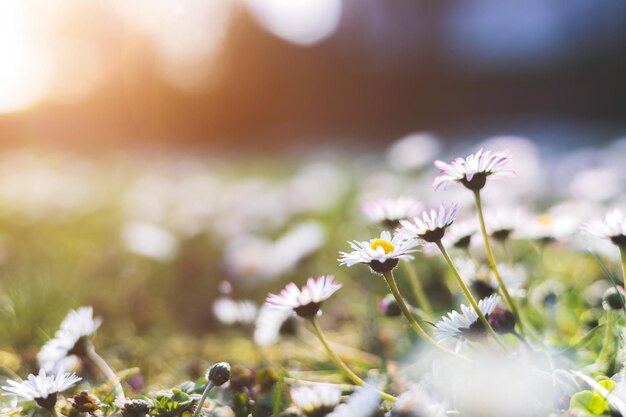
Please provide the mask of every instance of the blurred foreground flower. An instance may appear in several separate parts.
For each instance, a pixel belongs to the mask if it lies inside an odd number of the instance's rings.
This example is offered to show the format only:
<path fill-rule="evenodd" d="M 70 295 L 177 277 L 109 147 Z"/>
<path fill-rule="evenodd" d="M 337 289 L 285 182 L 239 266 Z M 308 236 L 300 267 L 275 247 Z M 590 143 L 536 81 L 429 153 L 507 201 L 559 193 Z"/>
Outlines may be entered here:
<path fill-rule="evenodd" d="M 73 386 L 82 379 L 72 373 L 62 373 L 60 370 L 57 374 L 51 375 L 46 375 L 46 371 L 42 368 L 37 375 L 30 374 L 27 380 L 23 381 L 6 380 L 7 385 L 1 387 L 7 394 L 16 396 L 25 401 L 35 401 L 41 407 L 49 410 L 53 410 L 56 404 L 58 394 L 68 389 Z"/>

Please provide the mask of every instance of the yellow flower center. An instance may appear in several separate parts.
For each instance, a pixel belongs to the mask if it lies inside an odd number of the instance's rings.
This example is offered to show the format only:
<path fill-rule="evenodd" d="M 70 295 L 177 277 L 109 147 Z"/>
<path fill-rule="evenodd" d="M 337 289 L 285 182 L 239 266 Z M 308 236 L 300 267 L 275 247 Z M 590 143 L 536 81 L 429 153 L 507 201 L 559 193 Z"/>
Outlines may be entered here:
<path fill-rule="evenodd" d="M 551 215 L 549 214 L 541 214 L 543 215 L 539 215 L 537 219 L 539 224 L 544 225 L 548 225 L 552 223 L 553 221 L 553 219 Z"/>
<path fill-rule="evenodd" d="M 373 241 L 370 246 L 373 250 L 377 250 L 378 247 L 382 247 L 385 253 L 385 254 L 389 254 L 391 252 L 395 249 L 394 245 L 388 241 L 379 238 L 374 240 Z"/>

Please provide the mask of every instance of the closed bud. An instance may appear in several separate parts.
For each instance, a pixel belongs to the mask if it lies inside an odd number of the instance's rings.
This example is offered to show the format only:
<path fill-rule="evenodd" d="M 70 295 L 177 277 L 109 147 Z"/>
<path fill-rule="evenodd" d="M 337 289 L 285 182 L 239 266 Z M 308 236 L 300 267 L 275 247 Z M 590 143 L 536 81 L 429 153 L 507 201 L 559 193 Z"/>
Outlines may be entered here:
<path fill-rule="evenodd" d="M 505 309 L 499 306 L 497 306 L 491 314 L 489 314 L 487 318 L 489 323 L 495 331 L 496 333 L 501 334 L 513 333 L 515 328 L 516 322 L 515 318 L 511 311 Z"/>
<path fill-rule="evenodd" d="M 207 373 L 206 377 L 207 381 L 211 382 L 215 386 L 220 386 L 224 384 L 230 380 L 231 374 L 231 368 L 229 363 L 225 362 L 220 362 L 211 366 Z"/>

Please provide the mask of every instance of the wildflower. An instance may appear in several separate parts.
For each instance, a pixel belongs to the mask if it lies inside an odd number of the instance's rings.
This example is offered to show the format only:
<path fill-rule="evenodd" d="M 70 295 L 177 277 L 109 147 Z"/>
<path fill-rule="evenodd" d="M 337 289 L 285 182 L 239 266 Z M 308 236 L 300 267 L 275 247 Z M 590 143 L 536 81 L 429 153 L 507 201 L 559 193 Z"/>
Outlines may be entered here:
<path fill-rule="evenodd" d="M 613 286 L 608 288 L 604 294 L 602 300 L 602 305 L 605 310 L 621 310 L 624 308 L 625 296 L 626 294 L 623 286 Z"/>
<path fill-rule="evenodd" d="M 496 333 L 501 334 L 514 333 L 516 322 L 515 318 L 512 312 L 500 306 L 496 305 L 495 309 L 489 314 L 487 318 L 489 323 L 496 332 Z"/>
<path fill-rule="evenodd" d="M 254 323 L 257 313 L 257 307 L 252 301 L 246 300 L 234 300 L 228 297 L 219 297 L 213 304 L 213 313 L 220 322 L 227 325 L 239 324 L 243 325 L 247 325 Z"/>
<path fill-rule="evenodd" d="M 378 304 L 379 309 L 385 316 L 392 317 L 397 317 L 402 315 L 402 312 L 396 300 L 392 294 L 387 294 Z"/>
<path fill-rule="evenodd" d="M 442 239 L 448 227 L 453 223 L 456 218 L 458 207 L 455 203 L 447 210 L 442 203 L 438 210 L 433 209 L 423 212 L 421 217 L 415 217 L 411 220 L 400 220 L 402 227 L 398 230 L 398 234 L 406 239 L 422 239 L 428 242 L 437 242 Z"/>
<path fill-rule="evenodd" d="M 54 372 L 60 369 L 67 369 L 76 362 L 76 357 L 85 357 L 89 344 L 89 338 L 94 334 L 101 324 L 101 319 L 97 318 L 93 318 L 93 311 L 92 307 L 82 307 L 76 310 L 71 310 L 67 315 L 61 324 L 60 329 L 55 333 L 54 337 L 45 344 L 40 351 L 37 356 L 40 366 L 48 372 Z"/>
<path fill-rule="evenodd" d="M 460 222 L 456 222 L 446 231 L 445 238 L 445 246 L 451 246 L 460 249 L 468 249 L 470 246 L 472 236 L 477 232 L 477 225 L 472 221 L 462 221 Z"/>
<path fill-rule="evenodd" d="M 75 411 L 82 413 L 87 413 L 93 415 L 101 408 L 101 404 L 99 400 L 95 397 L 91 395 L 86 391 L 82 391 L 78 394 L 76 394 L 68 400 L 72 405 Z"/>
<path fill-rule="evenodd" d="M 367 385 L 362 388 L 360 388 L 350 396 L 347 402 L 336 407 L 334 411 L 326 416 L 329 417 L 352 417 L 356 416 L 363 417 L 373 417 L 379 409 L 380 400 L 373 386 Z"/>
<path fill-rule="evenodd" d="M 483 324 L 479 319 L 477 312 L 472 308 L 465 305 L 461 305 L 461 314 L 456 311 L 449 312 L 447 317 L 443 317 L 435 326 L 435 339 L 440 342 L 450 338 L 462 337 L 466 339 L 475 340 L 482 336 L 485 330 Z M 494 311 L 500 300 L 500 297 L 494 294 L 489 297 L 479 301 L 478 306 L 481 312 L 488 318 L 490 314 Z"/>
<path fill-rule="evenodd" d="M 410 197 L 400 197 L 398 198 L 390 198 L 371 201 L 365 203 L 362 207 L 363 212 L 370 222 L 377 223 L 389 228 L 395 228 L 399 226 L 399 220 L 411 218 L 419 214 L 422 206 L 420 202 Z"/>
<path fill-rule="evenodd" d="M 30 374 L 27 380 L 22 381 L 6 380 L 7 385 L 0 387 L 9 395 L 13 395 L 27 401 L 35 401 L 40 407 L 52 410 L 56 404 L 58 393 L 62 392 L 73 386 L 82 379 L 73 373 L 61 373 L 60 371 L 54 375 L 46 375 L 46 371 L 42 368 L 37 375 Z"/>
<path fill-rule="evenodd" d="M 326 415 L 332 411 L 340 401 L 341 395 L 341 390 L 334 385 L 324 384 L 317 384 L 309 386 L 301 386 L 291 389 L 291 398 L 294 404 L 308 417 L 321 417 Z"/>
<path fill-rule="evenodd" d="M 305 318 L 314 318 L 320 309 L 322 303 L 343 286 L 335 281 L 333 276 L 321 276 L 316 279 L 310 277 L 304 287 L 300 290 L 294 283 L 290 283 L 277 295 L 271 294 L 267 297 L 266 304 L 278 309 L 288 310 L 292 310 L 299 316 Z"/>
<path fill-rule="evenodd" d="M 122 417 L 144 417 L 151 411 L 152 407 L 147 401 L 140 399 L 130 399 L 121 397 L 117 397 L 114 404 L 121 409 Z"/>
<path fill-rule="evenodd" d="M 419 386 L 414 386 L 402 394 L 398 399 L 388 417 L 442 417 L 446 415 L 446 411 L 444 406 L 433 399 L 424 389 Z"/>
<path fill-rule="evenodd" d="M 604 220 L 596 219 L 591 220 L 581 226 L 581 230 L 585 233 L 609 240 L 618 247 L 626 249 L 626 218 L 620 209 L 615 208 L 609 211 L 605 216 Z"/>
<path fill-rule="evenodd" d="M 432 185 L 437 189 L 444 187 L 449 183 L 460 182 L 467 188 L 473 191 L 477 191 L 483 188 L 486 183 L 487 177 L 495 178 L 500 177 L 511 176 L 515 174 L 513 170 L 506 168 L 511 159 L 507 152 L 499 152 L 485 151 L 481 148 L 476 154 L 472 154 L 465 158 L 457 158 L 448 164 L 442 161 L 435 161 L 434 165 L 440 170 L 440 175 L 435 178 Z"/>
<path fill-rule="evenodd" d="M 349 267 L 361 263 L 367 264 L 373 272 L 382 274 L 390 271 L 396 267 L 400 259 L 405 260 L 411 260 L 414 258 L 409 254 L 416 251 L 415 247 L 419 245 L 419 242 L 407 239 L 397 234 L 392 237 L 388 231 L 382 231 L 379 238 L 368 241 L 358 241 L 348 242 L 355 251 L 348 253 L 344 252 L 340 252 L 341 257 L 338 260 L 341 265 L 346 265 Z"/>
<path fill-rule="evenodd" d="M 298 317 L 293 310 L 281 309 L 272 308 L 266 304 L 260 308 L 255 324 L 254 341 L 260 346 L 265 346 L 270 345 L 276 342 L 281 334 L 292 335 L 296 333 L 298 324 Z"/>
<path fill-rule="evenodd" d="M 206 379 L 215 386 L 220 386 L 224 384 L 230 380 L 231 372 L 230 364 L 226 362 L 220 362 L 211 366 L 207 372 Z"/>

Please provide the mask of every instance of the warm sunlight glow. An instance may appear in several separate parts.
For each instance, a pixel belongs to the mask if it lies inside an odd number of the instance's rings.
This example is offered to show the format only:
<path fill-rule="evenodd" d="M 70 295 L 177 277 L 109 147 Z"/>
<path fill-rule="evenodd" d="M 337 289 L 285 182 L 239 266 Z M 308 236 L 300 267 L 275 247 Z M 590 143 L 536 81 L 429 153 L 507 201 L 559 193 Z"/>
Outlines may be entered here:
<path fill-rule="evenodd" d="M 0 58 L 2 62 L 0 66 L 0 113 L 8 113 L 26 109 L 40 99 L 47 89 L 50 72 L 49 58 L 44 50 L 34 45 L 29 37 L 26 9 L 23 3 L 17 0 L 2 0 L 0 4 Z"/>

